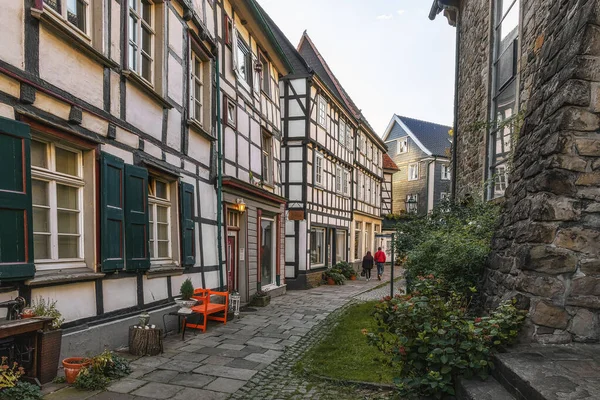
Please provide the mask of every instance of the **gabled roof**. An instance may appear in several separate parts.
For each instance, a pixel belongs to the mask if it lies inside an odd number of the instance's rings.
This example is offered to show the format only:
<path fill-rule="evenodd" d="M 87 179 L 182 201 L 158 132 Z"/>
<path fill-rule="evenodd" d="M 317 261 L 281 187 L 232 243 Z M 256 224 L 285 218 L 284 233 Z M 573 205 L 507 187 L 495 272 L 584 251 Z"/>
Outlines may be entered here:
<path fill-rule="evenodd" d="M 264 18 L 266 24 L 270 29 L 275 39 L 279 44 L 280 47 L 291 65 L 293 74 L 308 74 L 312 72 L 306 62 L 280 29 L 257 1 L 255 3 L 257 8 Z"/>
<path fill-rule="evenodd" d="M 389 170 L 398 171 L 399 169 L 398 167 L 392 159 L 388 154 L 389 153 L 383 153 L 383 169 L 385 170 Z"/>
<path fill-rule="evenodd" d="M 356 119 L 364 124 L 371 132 L 374 139 L 384 146 L 384 143 L 366 119 L 361 110 L 358 108 L 330 68 L 324 58 L 318 50 L 306 31 L 305 30 L 298 46 L 299 52 L 307 63 L 314 71 L 327 87 Z"/>
<path fill-rule="evenodd" d="M 410 136 L 417 145 L 427 154 L 433 156 L 448 157 L 451 146 L 451 142 L 449 132 L 452 127 L 402 116 L 394 115 L 384 134 L 384 141 L 387 142 L 397 139 L 403 136 Z"/>

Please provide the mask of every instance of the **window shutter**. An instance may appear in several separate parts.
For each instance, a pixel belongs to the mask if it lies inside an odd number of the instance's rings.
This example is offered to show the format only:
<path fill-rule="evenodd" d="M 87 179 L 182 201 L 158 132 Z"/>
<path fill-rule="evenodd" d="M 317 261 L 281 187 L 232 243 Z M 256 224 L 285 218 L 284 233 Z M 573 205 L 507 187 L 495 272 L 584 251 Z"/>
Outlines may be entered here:
<path fill-rule="evenodd" d="M 260 79 L 261 75 L 259 71 L 256 70 L 256 66 L 258 65 L 258 59 L 253 53 L 251 57 L 252 62 L 251 69 L 252 69 L 253 79 L 253 86 L 255 95 L 261 96 L 260 95 L 261 84 Z M 252 51 L 250 48 L 250 52 Z"/>
<path fill-rule="evenodd" d="M 125 234 L 126 266 L 126 271 L 146 270 L 150 268 L 149 244 L 149 224 L 148 201 L 148 174 L 147 169 L 131 165 L 125 165 Z"/>
<path fill-rule="evenodd" d="M 237 55 L 238 45 L 237 32 L 236 27 L 234 21 L 232 24 L 232 45 L 231 49 L 232 53 L 232 61 L 233 71 L 237 72 L 238 70 L 238 62 Z"/>
<path fill-rule="evenodd" d="M 195 263 L 195 239 L 194 204 L 194 186 L 190 184 L 181 182 L 180 187 L 180 205 L 181 249 L 181 262 L 182 266 L 193 266 Z"/>
<path fill-rule="evenodd" d="M 110 272 L 123 269 L 125 260 L 124 243 L 124 160 L 106 153 L 102 153 L 101 186 L 101 268 L 103 272 Z"/>
<path fill-rule="evenodd" d="M 30 145 L 31 140 L 29 125 L 0 117 L 0 171 L 4 172 L 0 176 L 0 281 L 6 281 L 23 280 L 33 278 L 35 273 L 33 243 L 32 201 L 31 190 Z"/>

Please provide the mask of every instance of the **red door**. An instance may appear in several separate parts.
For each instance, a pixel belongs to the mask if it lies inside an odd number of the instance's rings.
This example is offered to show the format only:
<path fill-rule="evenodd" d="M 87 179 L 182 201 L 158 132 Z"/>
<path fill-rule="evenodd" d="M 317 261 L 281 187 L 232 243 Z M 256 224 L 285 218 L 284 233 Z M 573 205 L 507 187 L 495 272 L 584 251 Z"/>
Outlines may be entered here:
<path fill-rule="evenodd" d="M 238 291 L 236 278 L 237 276 L 237 259 L 236 236 L 228 236 L 227 241 L 227 266 L 228 288 L 229 292 Z"/>

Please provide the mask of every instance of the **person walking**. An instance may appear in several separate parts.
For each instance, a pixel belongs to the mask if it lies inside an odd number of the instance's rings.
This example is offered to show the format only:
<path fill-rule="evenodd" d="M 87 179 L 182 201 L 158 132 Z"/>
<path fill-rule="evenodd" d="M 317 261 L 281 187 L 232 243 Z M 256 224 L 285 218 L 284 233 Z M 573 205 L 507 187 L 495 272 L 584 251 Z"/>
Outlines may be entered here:
<path fill-rule="evenodd" d="M 375 253 L 374 258 L 377 268 L 378 280 L 381 280 L 383 274 L 384 268 L 384 264 L 386 260 L 386 256 L 381 247 L 379 247 L 377 252 Z"/>
<path fill-rule="evenodd" d="M 362 262 L 362 267 L 365 272 L 365 277 L 368 282 L 371 278 L 371 269 L 373 269 L 374 265 L 374 259 L 370 251 L 367 251 L 367 253 Z"/>

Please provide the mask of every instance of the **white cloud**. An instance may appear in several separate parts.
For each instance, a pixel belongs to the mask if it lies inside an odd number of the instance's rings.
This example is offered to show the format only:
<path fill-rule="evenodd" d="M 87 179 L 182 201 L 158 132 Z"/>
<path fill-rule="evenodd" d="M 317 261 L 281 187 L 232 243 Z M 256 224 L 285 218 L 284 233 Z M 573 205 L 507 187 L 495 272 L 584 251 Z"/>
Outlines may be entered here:
<path fill-rule="evenodd" d="M 379 20 L 388 20 L 392 19 L 393 16 L 390 14 L 386 14 L 384 15 L 380 15 L 376 17 Z"/>
<path fill-rule="evenodd" d="M 406 11 L 407 10 L 401 9 L 397 11 L 398 15 L 403 15 Z"/>

